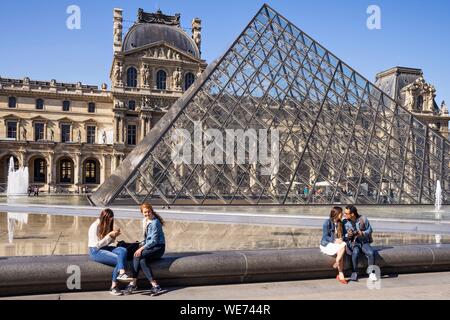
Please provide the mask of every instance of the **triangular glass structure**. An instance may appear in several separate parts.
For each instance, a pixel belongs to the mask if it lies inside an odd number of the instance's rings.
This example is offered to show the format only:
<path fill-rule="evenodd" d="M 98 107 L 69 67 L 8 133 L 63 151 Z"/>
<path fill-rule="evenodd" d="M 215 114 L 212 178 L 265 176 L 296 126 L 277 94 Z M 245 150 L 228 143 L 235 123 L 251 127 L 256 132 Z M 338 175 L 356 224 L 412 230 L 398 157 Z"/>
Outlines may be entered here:
<path fill-rule="evenodd" d="M 450 202 L 450 142 L 421 122 L 387 95 L 267 5 L 264 5 L 227 52 L 216 62 L 210 65 L 200 78 L 168 112 L 90 199 L 95 205 L 107 205 L 117 200 L 132 199 L 138 203 L 148 200 L 154 203 L 173 204 L 236 204 L 261 205 L 349 203 L 358 204 L 430 204 L 435 202 L 437 180 L 441 182 L 444 203 Z M 264 149 L 265 144 L 269 146 L 270 165 L 254 160 L 252 151 Z M 237 137 L 227 150 L 227 130 L 233 130 Z M 238 150 L 246 151 L 241 162 L 226 161 L 237 155 Z M 189 157 L 192 161 L 180 161 L 180 144 Z M 206 161 L 201 157 L 209 153 L 214 161 Z"/>

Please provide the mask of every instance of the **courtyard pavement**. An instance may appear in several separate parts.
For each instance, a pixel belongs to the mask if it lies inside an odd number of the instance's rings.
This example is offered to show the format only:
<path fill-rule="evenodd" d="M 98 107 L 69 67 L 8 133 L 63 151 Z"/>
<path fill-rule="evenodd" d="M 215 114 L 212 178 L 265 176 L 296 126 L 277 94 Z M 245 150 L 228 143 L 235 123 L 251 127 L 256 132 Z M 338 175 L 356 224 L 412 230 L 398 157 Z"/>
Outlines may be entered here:
<path fill-rule="evenodd" d="M 411 299 L 428 300 L 450 300 L 450 271 L 440 273 L 431 273 L 384 276 L 381 280 L 379 289 L 369 289 L 367 285 L 367 278 L 361 278 L 359 282 L 351 282 L 347 285 L 341 284 L 334 279 L 308 280 L 284 282 L 209 286 L 167 288 L 168 292 L 156 297 L 150 297 L 146 291 L 137 292 L 136 294 L 116 297 L 111 295 L 107 291 L 70 293 L 2 298 L 6 300 L 15 300 L 19 299 L 30 300 L 198 300 L 309 300 L 313 299 L 322 300 L 349 300 L 353 299 L 372 300 L 407 300 Z"/>

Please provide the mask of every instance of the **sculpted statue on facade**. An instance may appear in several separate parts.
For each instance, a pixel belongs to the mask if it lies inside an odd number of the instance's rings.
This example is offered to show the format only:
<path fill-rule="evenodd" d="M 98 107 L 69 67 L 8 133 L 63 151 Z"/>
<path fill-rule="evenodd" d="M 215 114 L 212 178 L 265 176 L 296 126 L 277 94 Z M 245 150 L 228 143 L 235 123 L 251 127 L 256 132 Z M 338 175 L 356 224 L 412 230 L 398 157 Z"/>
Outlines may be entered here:
<path fill-rule="evenodd" d="M 122 29 L 123 27 L 121 22 L 120 21 L 116 21 L 114 27 L 114 41 L 116 45 L 121 45 L 122 41 Z"/>
<path fill-rule="evenodd" d="M 173 54 L 172 49 L 169 48 L 167 51 L 167 56 L 166 56 L 169 60 L 173 58 Z"/>
<path fill-rule="evenodd" d="M 197 18 L 194 18 L 192 22 L 192 37 L 199 51 L 201 52 L 201 19 Z"/>
<path fill-rule="evenodd" d="M 150 84 L 150 78 L 151 76 L 150 69 L 149 65 L 145 64 L 143 64 L 141 68 L 142 82 L 144 87 L 148 87 Z"/>
<path fill-rule="evenodd" d="M 181 84 L 182 78 L 181 69 L 179 67 L 174 71 L 173 76 L 173 88 L 177 90 L 180 90 L 181 88 Z"/>
<path fill-rule="evenodd" d="M 104 129 L 102 136 L 102 140 L 103 144 L 106 144 L 107 140 L 106 132 Z"/>
<path fill-rule="evenodd" d="M 114 78 L 116 86 L 122 86 L 123 68 L 122 64 L 119 62 L 116 63 L 114 70 Z"/>
<path fill-rule="evenodd" d="M 144 96 L 142 100 L 142 109 L 149 109 L 150 107 L 151 102 L 149 97 L 148 96 Z"/>
<path fill-rule="evenodd" d="M 25 142 L 27 139 L 27 131 L 25 127 L 23 127 L 22 132 L 22 138 Z"/>

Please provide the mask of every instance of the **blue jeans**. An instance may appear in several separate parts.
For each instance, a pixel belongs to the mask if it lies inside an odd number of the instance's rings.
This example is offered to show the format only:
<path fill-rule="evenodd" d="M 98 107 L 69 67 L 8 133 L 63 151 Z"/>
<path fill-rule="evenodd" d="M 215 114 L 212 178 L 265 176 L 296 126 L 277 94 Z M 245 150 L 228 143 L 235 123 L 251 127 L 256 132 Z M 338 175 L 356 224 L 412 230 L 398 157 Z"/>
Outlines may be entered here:
<path fill-rule="evenodd" d="M 153 275 L 148 263 L 154 260 L 160 259 L 164 255 L 165 249 L 165 245 L 158 245 L 149 249 L 144 249 L 140 257 L 134 257 L 133 262 L 133 278 L 137 278 L 139 273 L 140 269 L 142 269 L 146 277 L 149 281 L 153 281 Z"/>
<path fill-rule="evenodd" d="M 374 259 L 375 261 L 374 254 L 374 250 L 369 243 L 365 243 L 361 245 L 355 245 L 352 252 L 352 266 L 353 272 L 357 272 L 358 268 L 358 258 L 361 251 L 365 254 L 368 260 L 368 265 L 374 265 Z"/>
<path fill-rule="evenodd" d="M 122 247 L 117 247 L 107 246 L 99 249 L 94 247 L 90 247 L 89 250 L 91 260 L 106 265 L 110 266 L 115 267 L 113 271 L 112 277 L 112 281 L 116 282 L 119 270 L 124 269 L 127 264 L 127 250 Z"/>

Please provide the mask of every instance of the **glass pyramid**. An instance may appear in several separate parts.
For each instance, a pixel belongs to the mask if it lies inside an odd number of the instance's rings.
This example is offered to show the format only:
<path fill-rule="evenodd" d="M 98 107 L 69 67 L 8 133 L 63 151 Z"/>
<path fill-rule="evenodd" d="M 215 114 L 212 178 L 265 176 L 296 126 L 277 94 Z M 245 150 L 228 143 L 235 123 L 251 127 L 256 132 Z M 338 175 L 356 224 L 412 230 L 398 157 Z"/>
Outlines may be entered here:
<path fill-rule="evenodd" d="M 444 203 L 450 203 L 450 141 L 421 122 L 387 95 L 267 5 L 264 5 L 227 52 L 208 68 L 184 96 L 172 106 L 168 112 L 90 199 L 95 205 L 108 205 L 117 200 L 131 199 L 138 203 L 148 200 L 156 204 L 282 205 L 287 204 L 431 204 L 435 202 L 437 180 L 441 182 Z M 254 159 L 255 153 L 268 144 L 272 161 L 268 165 Z M 238 135 L 233 146 L 228 149 L 226 130 L 233 130 Z M 193 161 L 180 161 L 180 144 L 185 152 Z M 236 161 L 237 149 L 246 151 L 241 161 Z M 207 151 L 214 161 L 201 161 Z M 193 141 L 200 136 L 200 142 Z"/>

